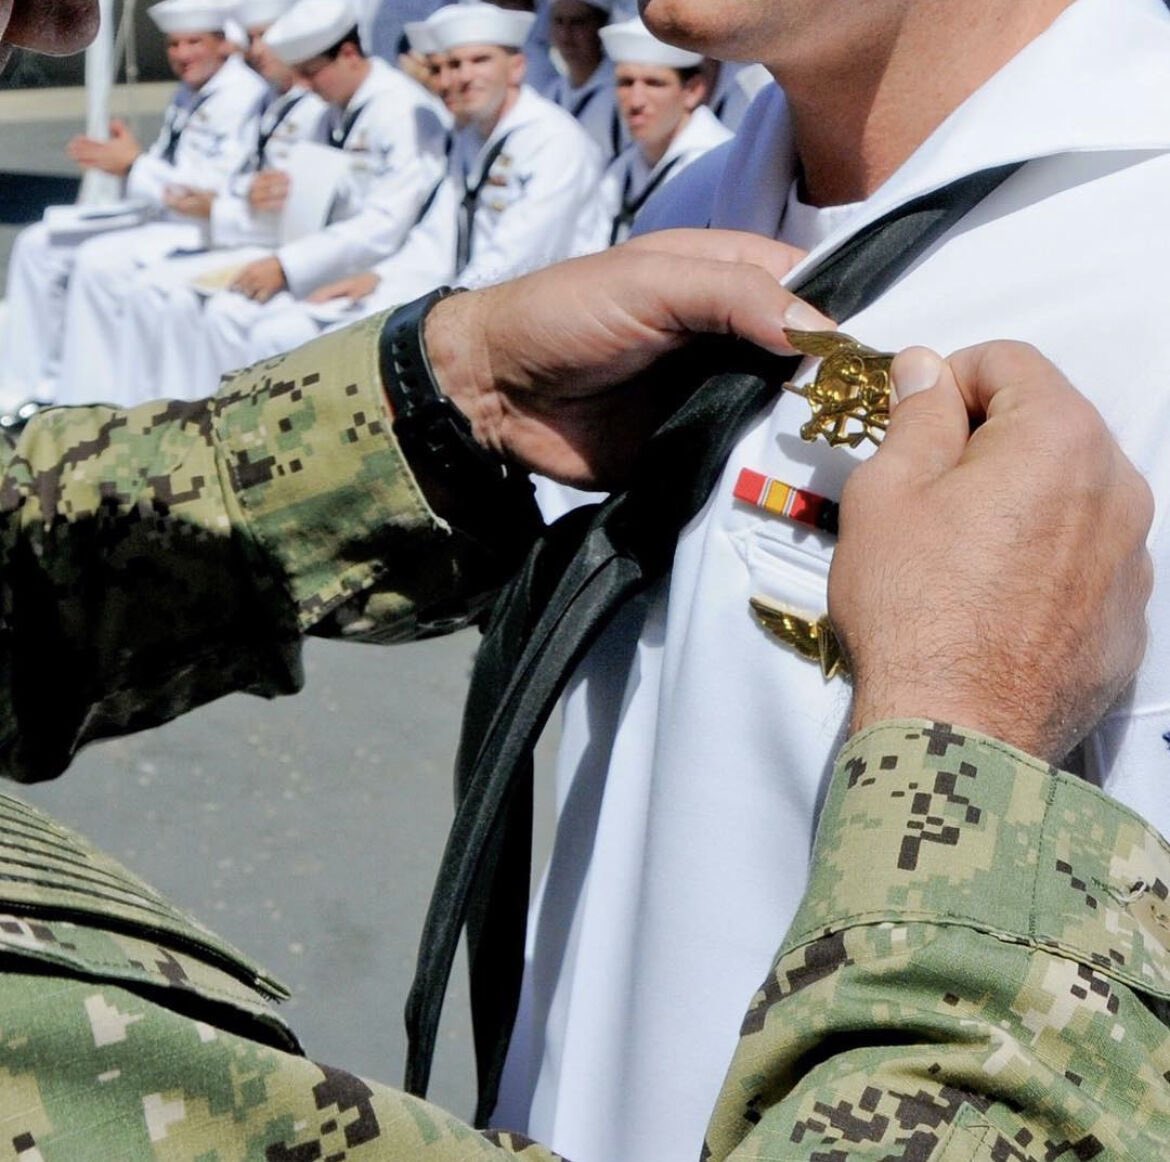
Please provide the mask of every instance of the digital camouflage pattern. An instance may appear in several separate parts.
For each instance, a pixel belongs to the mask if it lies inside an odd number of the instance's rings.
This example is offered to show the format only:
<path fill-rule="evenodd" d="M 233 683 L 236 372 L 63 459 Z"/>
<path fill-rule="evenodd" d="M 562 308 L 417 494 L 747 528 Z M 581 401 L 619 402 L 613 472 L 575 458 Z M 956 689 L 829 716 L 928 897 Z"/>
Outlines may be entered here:
<path fill-rule="evenodd" d="M 920 721 L 881 726 L 849 742 L 834 770 L 805 901 L 772 972 L 753 1001 L 702 1152 L 709 1161 L 882 1159 L 897 1162 L 1141 1162 L 1170 1157 L 1170 1042 L 1163 1019 L 1170 990 L 1170 856 L 1163 841 L 1136 817 L 1084 784 L 992 740 Z M 234 688 L 274 696 L 300 685 L 299 638 L 308 631 L 386 641 L 424 635 L 468 620 L 487 568 L 427 507 L 396 447 L 379 387 L 376 318 L 229 378 L 211 402 L 55 410 L 35 417 L 8 460 L 0 486 L 0 754 L 3 772 L 25 780 L 54 776 L 86 740 L 159 722 Z M 0 796 L 0 1162 L 182 1161 L 187 1162 L 464 1162 L 557 1156 L 515 1135 L 479 1133 L 432 1106 L 306 1058 L 269 1003 L 283 994 L 280 984 L 108 858 L 31 807 Z"/>
<path fill-rule="evenodd" d="M 1088 1159 L 1145 1161 L 1170 1157 L 1170 1041 L 1163 1023 L 1169 854 L 1163 842 L 1135 817 L 1092 789 L 992 740 L 926 723 L 887 724 L 850 741 L 838 760 L 822 822 L 810 890 L 774 970 L 754 1000 L 704 1148 L 704 1159 L 830 1162 L 859 1158 L 928 1162 L 1077 1162 Z M 155 1159 L 191 1162 L 342 1160 L 454 1162 L 515 1158 L 552 1162 L 557 1155 L 516 1135 L 477 1132 L 431 1105 L 303 1057 L 266 1004 L 280 986 L 85 842 L 14 799 L 0 801 L 0 1160 L 55 1162 Z"/>
<path fill-rule="evenodd" d="M 234 689 L 272 696 L 301 686 L 300 639 L 304 632 L 391 642 L 463 624 L 473 612 L 461 600 L 470 573 L 485 566 L 428 507 L 398 453 L 379 379 L 377 342 L 384 316 L 375 316 L 342 333 L 231 376 L 208 402 L 150 402 L 125 412 L 100 406 L 49 410 L 36 417 L 0 466 L 0 690 L 15 693 L 0 699 L 0 773 L 27 781 L 55 776 L 85 741 L 154 725 Z"/>
<path fill-rule="evenodd" d="M 809 888 L 772 972 L 750 1007 L 734 1061 L 709 1130 L 705 1159 L 785 1159 L 830 1162 L 858 1158 L 934 1162 L 1067 1162 L 1170 1159 L 1170 1037 L 1163 1019 L 1170 990 L 1170 853 L 1162 839 L 1136 816 L 1072 775 L 1059 772 L 993 740 L 930 723 L 884 724 L 850 741 L 840 754 L 818 832 Z"/>
<path fill-rule="evenodd" d="M 443 1162 L 515 1157 L 550 1162 L 557 1156 L 517 1135 L 477 1132 L 444 1112 L 395 1090 L 307 1060 L 268 1001 L 286 996 L 283 988 L 230 946 L 176 909 L 125 869 L 41 812 L 8 796 L 0 796 L 0 1158 L 32 1162 L 128 1162 L 141 1159 L 209 1162 L 428 1159 Z"/>

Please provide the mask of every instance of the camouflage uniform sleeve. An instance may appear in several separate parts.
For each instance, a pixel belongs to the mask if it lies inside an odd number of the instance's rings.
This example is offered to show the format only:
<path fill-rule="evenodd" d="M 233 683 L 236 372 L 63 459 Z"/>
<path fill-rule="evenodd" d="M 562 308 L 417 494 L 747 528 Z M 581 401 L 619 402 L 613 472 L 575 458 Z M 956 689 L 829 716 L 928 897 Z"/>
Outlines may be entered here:
<path fill-rule="evenodd" d="M 115 861 L 29 804 L 0 794 L 0 1160 L 17 1162 L 388 1162 L 561 1162 L 556 1155 L 517 1133 L 476 1131 L 446 1112 L 385 1085 L 307 1058 L 271 1003 L 288 992 L 259 966 L 180 910 Z"/>
<path fill-rule="evenodd" d="M 884 724 L 852 739 L 839 755 L 820 824 L 808 891 L 779 956 L 747 1013 L 740 1043 L 708 1130 L 704 1159 L 838 1162 L 859 1158 L 971 1162 L 1036 1162 L 1170 1158 L 1170 1037 L 1165 1023 L 1170 987 L 1170 849 L 1149 825 L 1084 782 L 988 738 L 935 723 L 908 721 Z"/>
<path fill-rule="evenodd" d="M 111 982 L 16 969 L 0 974 L 4 1037 L 0 1041 L 0 1158 L 19 1162 L 462 1162 L 563 1162 L 559 1156 L 519 1134 L 475 1130 L 439 1108 L 396 1090 L 212 1023 L 194 1005 L 158 1004 L 141 992 Z"/>
<path fill-rule="evenodd" d="M 463 626 L 493 590 L 493 564 L 430 510 L 393 437 L 377 363 L 382 314 L 288 354 L 235 373 L 210 400 L 189 403 L 155 401 L 124 412 L 101 406 L 50 410 L 36 417 L 5 456 L 0 496 L 0 772 L 28 781 L 55 776 L 87 740 L 154 725 L 233 689 L 271 696 L 300 688 L 300 636 L 310 632 L 389 642 Z"/>
<path fill-rule="evenodd" d="M 839 757 L 822 816 L 809 890 L 772 971 L 751 1005 L 702 1156 L 708 1160 L 947 1162 L 1142 1162 L 1170 1156 L 1170 1042 L 1164 1022 L 1170 990 L 1170 849 L 1144 822 L 1082 782 L 992 740 L 937 723 L 885 723 L 851 740 Z M 295 1160 L 462 1162 L 557 1162 L 557 1155 L 517 1134 L 476 1132 L 440 1109 L 304 1057 L 264 1004 L 280 987 L 105 857 L 26 806 L 0 797 L 0 952 L 0 1155 L 22 1162 Z"/>

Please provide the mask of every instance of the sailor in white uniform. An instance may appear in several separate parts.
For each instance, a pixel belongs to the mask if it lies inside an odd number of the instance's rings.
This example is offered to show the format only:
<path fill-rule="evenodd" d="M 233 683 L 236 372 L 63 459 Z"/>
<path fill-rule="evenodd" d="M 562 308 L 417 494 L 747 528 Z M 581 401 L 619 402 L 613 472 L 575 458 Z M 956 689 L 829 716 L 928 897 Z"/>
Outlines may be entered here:
<path fill-rule="evenodd" d="M 668 45 L 656 39 L 639 19 L 601 29 L 601 35 L 607 55 L 614 64 L 618 107 L 633 142 L 608 168 L 603 178 L 598 201 L 601 217 L 601 245 L 614 245 L 626 239 L 640 210 L 656 192 L 703 154 L 731 139 L 732 133 L 722 125 L 704 103 L 707 93 L 701 55 Z"/>
<path fill-rule="evenodd" d="M 197 288 L 199 279 L 242 262 L 261 248 L 269 251 L 279 243 L 280 214 L 289 186 L 283 166 L 300 142 L 328 143 L 330 123 L 329 107 L 299 79 L 293 70 L 268 49 L 262 38 L 268 27 L 291 6 L 292 0 L 245 0 L 234 12 L 249 34 L 248 61 L 268 81 L 269 93 L 251 152 L 225 192 L 209 200 L 205 210 L 209 215 L 209 249 L 201 254 L 166 259 L 139 271 L 128 291 L 119 320 L 108 332 L 117 402 L 126 407 L 156 397 L 183 398 L 214 383 L 218 372 L 205 355 L 206 346 L 187 340 L 200 326 L 204 293 Z"/>
<path fill-rule="evenodd" d="M 269 84 L 254 147 L 238 173 L 233 178 L 225 195 L 214 200 L 209 216 L 212 246 L 274 245 L 278 238 L 278 216 L 287 193 L 288 181 L 283 168 L 295 146 L 301 142 L 328 143 L 332 118 L 327 103 L 309 88 L 301 77 L 269 49 L 263 38 L 271 25 L 292 7 L 293 0 L 245 0 L 233 10 L 249 34 L 248 61 Z"/>
<path fill-rule="evenodd" d="M 457 241 L 458 201 L 455 184 L 444 175 L 399 250 L 370 269 L 324 285 L 300 301 L 287 296 L 274 303 L 252 329 L 250 359 L 260 359 L 289 350 L 322 333 L 348 324 L 381 308 L 384 303 L 401 304 L 454 279 Z M 426 21 L 406 22 L 403 29 L 412 53 L 427 71 L 428 87 L 448 108 L 456 131 L 467 122 L 455 102 L 447 102 L 456 78 L 445 53 L 440 52 L 430 26 Z"/>
<path fill-rule="evenodd" d="M 280 245 L 273 255 L 250 264 L 236 275 L 231 288 L 207 299 L 201 329 L 192 342 L 207 342 L 209 362 L 217 374 L 249 362 L 252 330 L 265 316 L 271 299 L 282 304 L 345 276 L 365 270 L 401 247 L 446 172 L 450 119 L 443 107 L 427 90 L 381 60 L 365 55 L 356 37 L 354 10 L 348 0 L 301 0 L 269 29 L 264 38 L 270 49 L 305 76 L 310 87 L 334 107 L 333 142 L 351 161 L 335 193 L 324 228 Z"/>
<path fill-rule="evenodd" d="M 314 304 L 283 310 L 258 331 L 250 355 L 257 359 L 303 342 L 325 326 L 341 325 L 452 280 L 463 286 L 484 286 L 581 252 L 590 232 L 600 172 L 599 150 L 572 116 L 523 85 L 525 59 L 521 51 L 533 16 L 479 2 L 442 8 L 425 22 L 434 52 L 442 58 L 440 92 L 456 123 L 448 177 L 424 221 L 420 222 L 401 249 L 360 280 L 346 280 L 320 293 L 344 309 L 333 313 L 314 310 Z"/>
<path fill-rule="evenodd" d="M 616 107 L 612 61 L 605 54 L 599 33 L 610 19 L 613 0 L 552 0 L 550 22 L 552 42 L 566 69 L 545 91 L 546 96 L 577 119 L 598 145 L 605 165 L 617 156 L 629 141 Z"/>
<path fill-rule="evenodd" d="M 484 286 L 580 252 L 584 243 L 583 222 L 594 199 L 601 171 L 599 150 L 575 119 L 524 84 L 524 59 L 517 46 L 532 16 L 473 2 L 440 9 L 429 20 L 439 47 L 454 69 L 455 80 L 449 101 L 466 123 L 455 136 L 449 170 L 461 198 L 455 265 L 457 282 L 465 286 Z"/>
<path fill-rule="evenodd" d="M 731 144 L 697 161 L 654 202 L 641 227 L 688 225 L 747 229 L 809 249 L 812 265 L 887 212 L 981 169 L 1025 162 L 870 305 L 840 323 L 857 340 L 886 351 L 921 342 L 945 353 L 993 337 L 1031 341 L 1087 393 L 1155 493 L 1159 513 L 1149 541 L 1155 567 L 1149 647 L 1133 688 L 1091 735 L 1079 754 L 1087 779 L 1170 834 L 1167 739 L 1170 729 L 1170 397 L 1164 382 L 1170 347 L 1162 303 L 1170 240 L 1162 218 L 1170 188 L 1170 14 L 1161 0 L 1078 0 L 1057 4 L 962 0 L 963 18 L 941 33 L 931 4 L 773 3 L 687 1 L 668 5 L 680 39 L 686 30 L 709 51 L 753 45 L 792 96 L 766 89 Z M 743 431 L 705 506 L 680 536 L 670 577 L 616 617 L 571 681 L 565 703 L 557 777 L 558 843 L 532 917 L 524 995 L 494 1124 L 518 1128 L 579 1162 L 648 1162 L 700 1156 L 707 1115 L 735 1045 L 744 1002 L 759 988 L 806 884 L 810 843 L 832 753 L 848 729 L 850 688 L 782 644 L 755 621 L 748 602 L 755 596 L 820 617 L 833 541 L 818 525 L 763 508 L 761 479 L 833 501 L 865 451 L 801 440 L 809 405 L 785 391 Z M 907 53 L 866 63 L 854 52 L 861 30 L 823 17 L 823 6 L 883 28 Z M 827 122 L 859 101 L 882 114 L 880 131 L 844 142 Z M 722 44 L 710 33 L 712 12 L 727 14 Z M 954 659 L 934 655 L 921 665 L 944 670 Z M 1010 519 L 1010 481 L 996 502 Z"/>
<path fill-rule="evenodd" d="M 161 133 L 148 151 L 143 149 L 123 122 L 113 121 L 109 141 L 75 138 L 69 152 L 82 166 L 124 176 L 126 196 L 143 206 L 143 215 L 161 220 L 103 236 L 86 233 L 53 236 L 43 222 L 21 232 L 9 261 L 8 314 L 2 345 L 5 354 L 1 394 L 7 405 L 22 397 L 56 398 L 62 335 L 67 328 L 67 295 L 79 276 L 116 279 L 133 270 L 139 261 L 156 259 L 176 249 L 200 249 L 206 242 L 206 220 L 189 217 L 169 207 L 190 189 L 223 190 L 255 137 L 255 126 L 265 85 L 240 59 L 222 32 L 230 8 L 203 0 L 164 0 L 147 10 L 167 39 L 168 61 L 182 83 L 165 114 Z M 94 399 L 84 383 L 63 385 L 60 399 Z"/>

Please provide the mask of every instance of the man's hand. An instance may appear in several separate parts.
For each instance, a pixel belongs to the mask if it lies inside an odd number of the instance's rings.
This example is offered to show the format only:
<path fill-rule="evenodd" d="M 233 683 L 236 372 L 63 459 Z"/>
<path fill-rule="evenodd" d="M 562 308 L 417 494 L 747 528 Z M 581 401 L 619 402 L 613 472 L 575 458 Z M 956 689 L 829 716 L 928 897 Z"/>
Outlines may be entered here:
<path fill-rule="evenodd" d="M 98 169 L 117 176 L 126 176 L 134 162 L 143 151 L 140 144 L 125 122 L 115 119 L 110 122 L 110 136 L 108 141 L 101 141 L 81 135 L 74 137 L 67 146 L 66 153 L 84 169 Z"/>
<path fill-rule="evenodd" d="M 287 287 L 284 271 L 278 259 L 271 256 L 250 262 L 242 269 L 231 284 L 230 289 L 260 303 L 265 303 L 278 293 Z"/>
<path fill-rule="evenodd" d="M 283 207 L 290 191 L 290 178 L 285 172 L 277 170 L 264 170 L 256 174 L 249 186 L 247 198 L 250 208 L 257 212 L 279 212 Z"/>
<path fill-rule="evenodd" d="M 826 329 L 834 325 L 777 283 L 802 255 L 796 249 L 752 235 L 711 230 L 654 233 L 601 254 L 557 265 L 508 283 L 443 300 L 428 315 L 425 333 L 427 350 L 440 385 L 469 417 L 481 443 L 544 475 L 582 487 L 609 486 L 625 477 L 637 452 L 662 417 L 669 383 L 658 390 L 645 383 L 612 391 L 699 333 L 736 334 L 776 353 L 791 353 L 783 328 Z"/>
<path fill-rule="evenodd" d="M 370 270 L 338 280 L 320 287 L 307 296 L 307 301 L 313 303 L 322 303 L 341 298 L 346 298 L 356 302 L 370 295 L 377 287 L 380 281 L 379 276 Z"/>
<path fill-rule="evenodd" d="M 165 191 L 164 198 L 165 205 L 176 212 L 195 219 L 210 219 L 215 196 L 214 191 L 194 189 L 183 187 L 174 187 Z"/>
<path fill-rule="evenodd" d="M 840 537 L 829 578 L 830 615 L 850 658 L 855 682 L 853 729 L 890 717 L 929 717 L 981 730 L 1055 763 L 1063 759 L 1117 699 L 1141 660 L 1145 645 L 1144 608 L 1152 587 L 1152 566 L 1144 544 L 1154 511 L 1150 489 L 1119 449 L 1095 409 L 1033 348 L 1017 343 L 992 343 L 960 351 L 945 362 L 921 347 L 900 354 L 893 367 L 899 402 L 880 450 L 851 475 L 841 501 Z"/>

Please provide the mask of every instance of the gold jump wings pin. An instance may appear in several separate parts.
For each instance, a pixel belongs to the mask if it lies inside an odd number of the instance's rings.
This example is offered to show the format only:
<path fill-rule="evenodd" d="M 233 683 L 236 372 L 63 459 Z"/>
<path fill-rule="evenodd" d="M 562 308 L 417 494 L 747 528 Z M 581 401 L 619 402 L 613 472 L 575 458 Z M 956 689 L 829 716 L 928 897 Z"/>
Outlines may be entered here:
<path fill-rule="evenodd" d="M 847 661 L 827 615 L 815 619 L 802 616 L 793 610 L 767 598 L 751 597 L 750 604 L 752 611 L 764 629 L 807 660 L 818 662 L 826 682 L 839 674 L 848 674 Z"/>
<path fill-rule="evenodd" d="M 892 354 L 876 351 L 841 332 L 787 330 L 786 335 L 794 348 L 805 355 L 817 357 L 822 361 L 812 382 L 803 388 L 787 382 L 783 388 L 803 397 L 811 408 L 812 418 L 801 427 L 800 436 L 810 443 L 822 436 L 830 445 L 856 447 L 864 440 L 879 444 L 889 423 Z"/>

